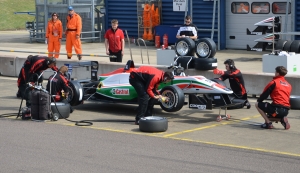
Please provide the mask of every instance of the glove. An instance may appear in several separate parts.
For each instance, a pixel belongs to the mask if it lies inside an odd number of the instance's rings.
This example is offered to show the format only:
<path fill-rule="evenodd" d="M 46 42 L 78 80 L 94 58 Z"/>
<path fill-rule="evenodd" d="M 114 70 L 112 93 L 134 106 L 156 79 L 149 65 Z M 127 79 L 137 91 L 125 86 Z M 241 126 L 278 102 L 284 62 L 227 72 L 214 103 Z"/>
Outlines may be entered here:
<path fill-rule="evenodd" d="M 224 71 L 216 69 L 215 70 L 214 68 L 213 73 L 219 75 L 223 75 L 224 73 Z"/>

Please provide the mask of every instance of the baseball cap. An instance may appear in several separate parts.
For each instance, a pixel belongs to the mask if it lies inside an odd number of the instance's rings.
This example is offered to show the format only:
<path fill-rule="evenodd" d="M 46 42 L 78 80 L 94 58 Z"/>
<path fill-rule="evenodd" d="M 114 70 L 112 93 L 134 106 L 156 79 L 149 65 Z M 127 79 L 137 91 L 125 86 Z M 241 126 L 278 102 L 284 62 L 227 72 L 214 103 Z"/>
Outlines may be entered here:
<path fill-rule="evenodd" d="M 69 11 L 73 11 L 74 10 L 72 6 L 69 6 L 68 9 Z"/>

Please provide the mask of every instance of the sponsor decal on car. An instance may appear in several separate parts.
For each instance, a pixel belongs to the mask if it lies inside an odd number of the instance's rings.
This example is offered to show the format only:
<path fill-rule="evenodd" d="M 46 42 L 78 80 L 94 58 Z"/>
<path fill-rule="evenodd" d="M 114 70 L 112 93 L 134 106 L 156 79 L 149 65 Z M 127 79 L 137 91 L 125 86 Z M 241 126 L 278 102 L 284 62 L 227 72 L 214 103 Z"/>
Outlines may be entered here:
<path fill-rule="evenodd" d="M 192 104 L 190 104 L 189 107 L 192 108 L 197 108 L 201 110 L 205 110 L 206 109 L 206 105 Z"/>
<path fill-rule="evenodd" d="M 129 90 L 130 89 L 123 89 L 117 88 L 113 88 L 111 91 L 112 94 L 115 95 L 130 95 Z"/>

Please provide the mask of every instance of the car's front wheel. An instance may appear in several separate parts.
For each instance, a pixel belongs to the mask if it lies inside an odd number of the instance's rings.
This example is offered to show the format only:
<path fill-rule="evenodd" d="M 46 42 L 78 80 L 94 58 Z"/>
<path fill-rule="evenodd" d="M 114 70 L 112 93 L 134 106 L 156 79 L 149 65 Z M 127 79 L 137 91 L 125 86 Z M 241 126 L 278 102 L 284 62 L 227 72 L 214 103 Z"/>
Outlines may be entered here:
<path fill-rule="evenodd" d="M 184 103 L 184 101 L 185 97 L 183 92 L 178 86 L 172 85 L 171 86 L 167 86 L 162 89 L 160 93 L 161 93 L 162 96 L 168 97 L 168 101 L 166 102 L 160 102 L 160 105 L 163 110 L 167 112 L 174 112 L 179 110 L 183 107 Z"/>

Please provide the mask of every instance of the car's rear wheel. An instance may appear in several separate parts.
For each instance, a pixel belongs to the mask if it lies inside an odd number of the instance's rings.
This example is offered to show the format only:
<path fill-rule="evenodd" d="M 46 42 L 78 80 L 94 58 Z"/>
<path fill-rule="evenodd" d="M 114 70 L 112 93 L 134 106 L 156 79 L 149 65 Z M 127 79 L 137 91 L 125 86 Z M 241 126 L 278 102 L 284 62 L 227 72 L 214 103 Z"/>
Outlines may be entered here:
<path fill-rule="evenodd" d="M 184 101 L 185 97 L 183 92 L 178 86 L 172 85 L 171 86 L 167 86 L 162 89 L 160 93 L 161 93 L 162 96 L 168 97 L 168 101 L 166 102 L 160 102 L 160 105 L 163 110 L 167 112 L 174 112 L 179 110 L 183 107 L 184 103 Z"/>

